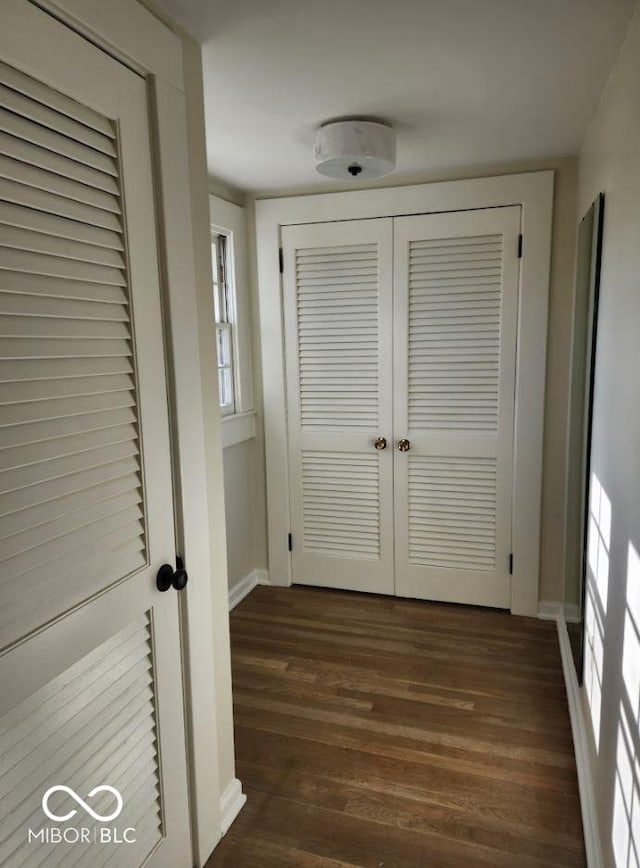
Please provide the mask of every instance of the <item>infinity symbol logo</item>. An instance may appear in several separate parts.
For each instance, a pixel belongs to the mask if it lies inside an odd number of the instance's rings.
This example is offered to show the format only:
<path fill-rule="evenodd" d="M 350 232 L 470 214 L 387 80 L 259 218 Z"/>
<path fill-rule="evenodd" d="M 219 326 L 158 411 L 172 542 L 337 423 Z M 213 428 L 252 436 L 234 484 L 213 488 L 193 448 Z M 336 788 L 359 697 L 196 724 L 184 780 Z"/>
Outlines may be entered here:
<path fill-rule="evenodd" d="M 46 791 L 42 799 L 42 807 L 44 812 L 49 818 L 55 822 L 64 822 L 69 820 L 77 814 L 77 810 L 73 809 L 68 813 L 64 815 L 57 815 L 50 810 L 48 806 L 49 800 L 53 793 L 58 792 L 64 792 L 73 798 L 75 802 L 83 808 L 86 813 L 87 813 L 97 821 L 105 823 L 113 820 L 119 816 L 123 808 L 123 800 L 119 791 L 113 787 L 106 785 L 96 787 L 88 793 L 87 798 L 91 798 L 101 792 L 109 792 L 116 798 L 116 809 L 111 813 L 107 815 L 102 815 L 94 811 L 74 790 L 67 786 L 63 785 L 58 785 L 50 788 Z"/>

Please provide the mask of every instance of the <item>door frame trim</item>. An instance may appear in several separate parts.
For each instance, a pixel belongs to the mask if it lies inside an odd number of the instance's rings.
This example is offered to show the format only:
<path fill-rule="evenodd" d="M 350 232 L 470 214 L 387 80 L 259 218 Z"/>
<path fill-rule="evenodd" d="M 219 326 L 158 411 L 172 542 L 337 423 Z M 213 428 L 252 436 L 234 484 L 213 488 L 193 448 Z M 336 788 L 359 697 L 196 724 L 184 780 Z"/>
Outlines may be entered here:
<path fill-rule="evenodd" d="M 201 285 L 210 294 L 211 275 L 203 272 L 203 263 L 211 263 L 207 240 L 205 249 L 199 225 L 204 203 L 204 234 L 209 237 L 204 130 L 197 130 L 185 86 L 185 69 L 190 60 L 178 35 L 138 0 L 29 0 L 147 80 L 151 118 L 152 160 L 156 190 L 159 259 L 167 365 L 177 545 L 186 562 L 191 580 L 180 596 L 180 623 L 190 799 L 191 837 L 194 865 L 202 867 L 223 834 L 221 809 L 223 789 L 238 783 L 233 766 L 233 742 L 225 546 L 224 503 L 213 502 L 210 493 L 223 472 L 219 422 L 213 425 L 204 398 L 201 345 Z M 189 136 L 202 134 L 202 154 L 196 154 L 190 167 Z M 220 767 L 231 757 L 232 779 L 221 782 Z M 194 171 L 205 176 L 197 179 L 204 198 L 194 198 Z M 213 562 L 213 546 L 220 556 Z M 218 450 L 219 463 L 211 461 Z"/>
<path fill-rule="evenodd" d="M 544 411 L 547 329 L 554 177 L 553 169 L 536 172 L 385 188 L 257 200 L 255 204 L 258 288 L 263 374 L 270 580 L 273 585 L 288 586 L 292 584 L 291 556 L 287 545 L 290 509 L 282 288 L 279 257 L 281 227 L 286 225 L 409 215 L 519 205 L 522 210 L 523 255 L 520 261 L 514 455 L 513 530 L 514 567 L 511 590 L 511 612 L 536 617 L 538 606 Z"/>

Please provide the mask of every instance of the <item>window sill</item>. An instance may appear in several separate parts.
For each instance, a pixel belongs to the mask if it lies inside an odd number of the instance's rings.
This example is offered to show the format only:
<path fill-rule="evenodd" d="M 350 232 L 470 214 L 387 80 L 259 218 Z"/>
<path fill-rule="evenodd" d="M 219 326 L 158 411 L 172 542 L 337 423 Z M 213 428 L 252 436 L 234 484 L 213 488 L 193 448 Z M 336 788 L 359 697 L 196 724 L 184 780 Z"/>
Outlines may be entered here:
<path fill-rule="evenodd" d="M 221 417 L 221 436 L 223 449 L 251 439 L 255 437 L 255 419 L 256 415 L 255 410 L 243 413 L 225 416 Z"/>

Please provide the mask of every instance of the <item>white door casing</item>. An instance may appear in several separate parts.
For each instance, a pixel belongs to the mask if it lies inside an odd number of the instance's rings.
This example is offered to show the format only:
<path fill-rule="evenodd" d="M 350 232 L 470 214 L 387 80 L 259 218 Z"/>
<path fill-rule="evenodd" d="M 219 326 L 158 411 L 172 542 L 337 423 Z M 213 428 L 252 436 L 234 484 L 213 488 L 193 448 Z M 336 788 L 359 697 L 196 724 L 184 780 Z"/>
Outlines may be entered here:
<path fill-rule="evenodd" d="M 290 529 L 290 487 L 288 477 L 288 439 L 283 302 L 278 254 L 283 227 L 305 224 L 482 209 L 520 205 L 522 216 L 523 252 L 520 265 L 517 347 L 517 382 L 514 451 L 513 535 L 514 557 L 510 606 L 513 614 L 536 617 L 538 611 L 545 374 L 554 178 L 553 170 L 540 171 L 372 189 L 264 199 L 255 202 L 258 283 L 264 398 L 266 472 L 267 480 L 270 583 L 287 587 L 292 582 L 292 559 L 287 547 L 287 533 Z"/>
<path fill-rule="evenodd" d="M 1 223 L 0 284 L 2 338 L 0 516 L 2 575 L 0 749 L 3 765 L 0 799 L 3 819 L 0 846 L 5 865 L 57 864 L 67 852 L 27 842 L 27 820 L 38 828 L 46 820 L 39 805 L 45 788 L 58 784 L 73 787 L 83 799 L 93 787 L 106 784 L 121 789 L 125 807 L 117 825 L 140 826 L 137 844 L 92 848 L 75 845 L 74 864 L 140 865 L 152 851 L 150 866 L 185 866 L 191 863 L 177 596 L 154 588 L 157 567 L 175 558 L 167 408 L 145 81 L 29 3 L 12 2 L 2 13 L 17 16 L 28 39 L 8 39 L 9 28 L 0 27 L 4 130 L 0 144 Z M 62 814 L 78 806 L 71 799 L 56 804 Z M 87 821 L 80 810 L 72 823 Z"/>
<path fill-rule="evenodd" d="M 382 219 L 283 228 L 282 236 L 284 265 L 283 283 L 289 418 L 292 554 L 295 580 L 299 583 L 393 594 L 392 437 L 392 220 Z M 387 439 L 387 449 L 375 449 L 377 438 Z"/>
<path fill-rule="evenodd" d="M 510 207 L 396 218 L 394 222 L 394 369 L 396 594 L 404 596 L 508 608 L 510 604 L 510 554 L 512 550 L 512 515 L 514 404 L 519 274 L 520 207 Z M 396 446 L 400 439 L 409 440 L 409 450 L 401 453 Z"/>

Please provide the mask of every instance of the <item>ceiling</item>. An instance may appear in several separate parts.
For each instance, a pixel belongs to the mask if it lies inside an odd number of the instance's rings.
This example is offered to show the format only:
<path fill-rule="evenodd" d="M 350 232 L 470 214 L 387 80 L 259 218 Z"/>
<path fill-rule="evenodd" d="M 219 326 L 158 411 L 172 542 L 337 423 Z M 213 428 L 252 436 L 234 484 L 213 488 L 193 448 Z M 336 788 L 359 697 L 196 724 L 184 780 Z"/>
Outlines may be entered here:
<path fill-rule="evenodd" d="M 379 117 L 392 123 L 398 132 L 398 174 L 414 174 L 576 153 L 623 39 L 636 0 L 159 0 L 159 4 L 203 45 L 208 159 L 210 174 L 247 192 L 328 184 L 315 172 L 313 154 L 314 131 L 325 120 L 349 115 Z"/>

